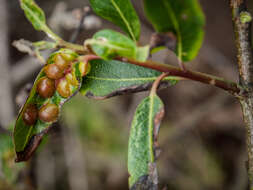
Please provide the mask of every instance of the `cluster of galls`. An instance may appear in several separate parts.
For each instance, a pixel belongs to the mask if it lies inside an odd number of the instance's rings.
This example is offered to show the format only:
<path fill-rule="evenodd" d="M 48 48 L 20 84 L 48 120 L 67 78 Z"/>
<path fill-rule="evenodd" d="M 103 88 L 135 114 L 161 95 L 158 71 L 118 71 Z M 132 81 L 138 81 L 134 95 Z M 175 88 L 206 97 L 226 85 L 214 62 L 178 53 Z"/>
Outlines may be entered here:
<path fill-rule="evenodd" d="M 36 91 L 40 97 L 45 98 L 49 98 L 53 96 L 56 90 L 62 98 L 69 98 L 72 94 L 72 87 L 78 85 L 78 82 L 76 78 L 72 67 L 75 56 L 68 54 L 59 53 L 54 56 L 53 64 L 47 64 L 43 69 L 45 76 L 40 78 L 36 84 Z M 51 103 L 47 103 L 41 106 L 38 111 L 36 104 L 28 104 L 25 108 L 22 118 L 25 124 L 30 126 L 35 124 L 38 118 L 44 122 L 53 122 L 57 120 L 59 113 L 59 106 L 55 104 Z M 90 67 L 88 63 L 80 62 L 79 65 L 79 70 L 82 76 L 86 75 L 89 71 Z"/>

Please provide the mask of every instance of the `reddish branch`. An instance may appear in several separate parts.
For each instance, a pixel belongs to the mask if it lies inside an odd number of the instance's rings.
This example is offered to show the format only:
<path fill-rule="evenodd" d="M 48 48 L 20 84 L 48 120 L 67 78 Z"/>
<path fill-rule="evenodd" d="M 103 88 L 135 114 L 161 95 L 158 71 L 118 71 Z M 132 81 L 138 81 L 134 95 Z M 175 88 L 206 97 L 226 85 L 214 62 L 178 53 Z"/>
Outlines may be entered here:
<path fill-rule="evenodd" d="M 225 80 L 226 79 L 221 78 L 211 75 L 199 72 L 188 70 L 184 70 L 180 69 L 180 68 L 165 64 L 153 62 L 152 61 L 140 62 L 133 60 L 125 58 L 117 58 L 117 60 L 144 67 L 166 73 L 166 75 L 171 76 L 176 76 L 207 84 L 215 86 L 225 90 L 229 92 L 234 95 L 238 96 L 241 91 L 240 87 L 237 83 Z M 98 56 L 90 54 L 86 55 L 79 58 L 83 61 L 86 62 L 96 59 L 102 59 Z"/>
<path fill-rule="evenodd" d="M 117 59 L 132 64 L 152 69 L 163 72 L 168 73 L 169 76 L 177 76 L 207 84 L 209 84 L 218 87 L 227 91 L 234 95 L 238 95 L 240 93 L 241 89 L 239 85 L 237 83 L 225 80 L 221 78 L 211 75 L 199 72 L 197 72 L 189 70 L 183 70 L 179 68 L 170 65 L 158 63 L 150 61 L 144 62 L 139 62 L 137 61 L 124 58 Z"/>

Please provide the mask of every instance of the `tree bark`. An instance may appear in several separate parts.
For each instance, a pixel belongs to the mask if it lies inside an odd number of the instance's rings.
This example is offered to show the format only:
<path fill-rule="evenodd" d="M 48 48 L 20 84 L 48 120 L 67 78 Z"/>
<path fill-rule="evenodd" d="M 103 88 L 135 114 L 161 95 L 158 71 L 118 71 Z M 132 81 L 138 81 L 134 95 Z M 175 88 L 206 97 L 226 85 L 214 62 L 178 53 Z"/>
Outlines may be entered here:
<path fill-rule="evenodd" d="M 251 22 L 252 18 L 249 12 L 247 12 L 246 4 L 246 0 L 230 0 L 230 5 L 232 13 L 232 18 L 234 29 L 236 46 L 237 48 L 237 62 L 239 67 L 240 79 L 240 83 L 245 92 L 243 97 L 239 98 L 242 107 L 243 117 L 246 127 L 248 159 L 247 165 L 248 177 L 250 190 L 253 190 L 253 64 L 251 42 Z"/>

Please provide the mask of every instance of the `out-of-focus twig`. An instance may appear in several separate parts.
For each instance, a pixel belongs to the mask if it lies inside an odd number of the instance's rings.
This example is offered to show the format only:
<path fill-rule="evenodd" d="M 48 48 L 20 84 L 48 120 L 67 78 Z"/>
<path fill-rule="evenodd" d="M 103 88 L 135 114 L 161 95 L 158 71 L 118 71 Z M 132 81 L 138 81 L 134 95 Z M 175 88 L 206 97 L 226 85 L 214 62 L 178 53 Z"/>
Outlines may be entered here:
<path fill-rule="evenodd" d="M 7 4 L 6 0 L 1 0 L 0 2 L 0 50 L 1 54 L 0 59 L 0 68 L 1 66 L 0 73 L 0 88 L 1 86 L 0 95 L 0 124 L 5 127 L 8 125 L 13 118 L 14 117 L 14 113 L 12 99 L 12 90 L 11 79 L 9 63 L 8 58 L 9 53 L 8 50 L 8 21 L 7 23 L 8 17 Z"/>
<path fill-rule="evenodd" d="M 90 10 L 90 9 L 89 7 L 85 7 L 82 12 L 82 13 L 81 17 L 80 22 L 77 28 L 73 33 L 69 41 L 73 43 L 77 40 L 78 35 L 79 35 L 83 28 L 85 17 L 89 14 Z"/>
<path fill-rule="evenodd" d="M 181 138 L 189 132 L 193 130 L 198 122 L 204 117 L 210 114 L 210 113 L 214 113 L 215 111 L 219 110 L 224 107 L 224 102 L 226 102 L 228 98 L 228 97 L 222 93 L 218 94 L 217 94 L 210 98 L 204 103 L 202 103 L 198 106 L 196 106 L 194 110 L 187 115 L 186 115 L 180 120 L 174 121 L 176 122 L 171 124 L 176 128 L 171 132 L 171 136 L 169 138 L 170 141 L 176 141 Z"/>

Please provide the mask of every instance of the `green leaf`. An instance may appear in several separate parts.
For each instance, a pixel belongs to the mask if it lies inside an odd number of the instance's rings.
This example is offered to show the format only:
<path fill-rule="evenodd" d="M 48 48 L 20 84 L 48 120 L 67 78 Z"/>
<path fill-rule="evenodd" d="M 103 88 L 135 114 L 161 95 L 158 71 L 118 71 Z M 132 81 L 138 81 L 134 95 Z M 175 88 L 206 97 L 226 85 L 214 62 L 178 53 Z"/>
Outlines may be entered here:
<path fill-rule="evenodd" d="M 144 61 L 148 58 L 149 52 L 149 46 L 141 47 L 136 46 L 136 43 L 132 40 L 126 36 L 118 32 L 112 30 L 106 29 L 98 32 L 94 35 L 92 39 L 89 39 L 85 41 L 85 45 L 89 45 L 91 46 L 93 51 L 99 56 L 106 60 L 111 59 L 117 56 L 125 57 L 133 59 L 140 61 Z"/>
<path fill-rule="evenodd" d="M 135 59 L 141 62 L 142 62 L 146 61 L 149 55 L 149 49 L 151 48 L 147 45 L 148 46 L 140 47 L 137 48 L 136 57 Z"/>
<path fill-rule="evenodd" d="M 112 22 L 117 25 L 124 31 L 135 41 L 139 40 L 140 32 L 140 22 L 138 17 L 132 5 L 130 0 L 90 0 L 91 7 L 92 7 L 95 13 L 103 18 L 108 20 Z"/>
<path fill-rule="evenodd" d="M 23 164 L 18 164 L 20 165 L 14 164 L 13 165 L 13 160 L 15 156 L 14 147 L 12 141 L 12 136 L 9 134 L 3 134 L 5 133 L 1 134 L 0 135 L 0 173 L 4 174 L 3 175 L 4 180 L 7 180 L 8 183 L 13 183 L 17 178 L 20 171 L 24 166 Z M 0 174 L 0 181 L 2 176 Z"/>
<path fill-rule="evenodd" d="M 39 144 L 42 138 L 47 132 L 49 128 L 55 122 L 44 122 L 37 118 L 35 125 L 28 125 L 24 122 L 23 117 L 24 112 L 29 104 L 35 104 L 38 110 L 41 106 L 48 103 L 52 103 L 57 105 L 59 110 L 60 110 L 63 104 L 73 96 L 64 99 L 56 90 L 51 98 L 43 98 L 36 92 L 37 84 L 40 79 L 46 75 L 43 69 L 42 69 L 35 81 L 28 98 L 27 99 L 19 114 L 15 124 L 15 127 L 13 136 L 15 148 L 17 155 L 17 161 L 24 161 L 28 159 L 35 150 Z M 81 81 L 82 79 L 81 74 L 79 71 L 79 62 L 74 62 L 72 68 L 75 72 L 75 76 L 78 81 L 77 86 L 71 86 L 71 88 L 73 95 L 77 93 L 81 85 Z M 72 59 L 77 58 L 78 55 L 73 52 L 73 51 L 65 49 L 60 50 L 52 54 L 51 55 L 46 63 L 51 64 L 54 62 L 54 56 L 59 53 L 64 55 L 68 54 L 68 57 L 72 56 Z M 69 60 L 72 61 L 74 60 Z"/>
<path fill-rule="evenodd" d="M 35 29 L 38 30 L 43 30 L 46 26 L 46 20 L 45 15 L 42 9 L 32 0 L 20 0 L 21 6 L 21 7 L 24 11 L 27 18 L 32 24 Z"/>
<path fill-rule="evenodd" d="M 189 61 L 195 58 L 202 44 L 204 33 L 203 28 L 205 21 L 204 15 L 200 6 L 197 0 L 155 0 L 144 0 L 144 7 L 146 15 L 154 27 L 158 32 L 167 32 L 172 31 L 177 37 L 177 44 L 176 53 L 180 61 Z"/>
<path fill-rule="evenodd" d="M 164 113 L 164 107 L 162 102 L 159 97 L 155 94 L 151 94 L 150 96 L 145 98 L 139 105 L 135 113 L 134 118 L 132 122 L 129 140 L 128 153 L 128 171 L 130 175 L 129 179 L 129 183 L 130 187 L 131 187 L 144 177 L 148 175 L 148 178 L 152 178 L 157 181 L 157 174 L 155 162 L 155 141 L 157 138 L 160 123 L 163 117 Z"/>
<path fill-rule="evenodd" d="M 87 76 L 83 78 L 82 86 L 80 91 L 82 94 L 92 98 L 102 99 L 111 97 L 117 95 L 123 94 L 129 92 L 137 92 L 147 90 L 155 80 L 161 73 L 157 71 L 138 66 L 118 61 L 93 60 L 91 63 L 91 70 Z M 167 85 L 174 85 L 177 81 L 177 77 L 168 77 L 164 79 Z"/>
<path fill-rule="evenodd" d="M 46 24 L 46 20 L 45 15 L 43 11 L 34 1 L 35 0 L 19 0 L 20 2 L 21 8 L 23 9 L 25 14 L 27 18 L 31 23 L 35 29 L 40 31 L 44 31 L 48 36 L 56 41 L 59 41 L 60 39 L 59 37 L 50 30 Z"/>

